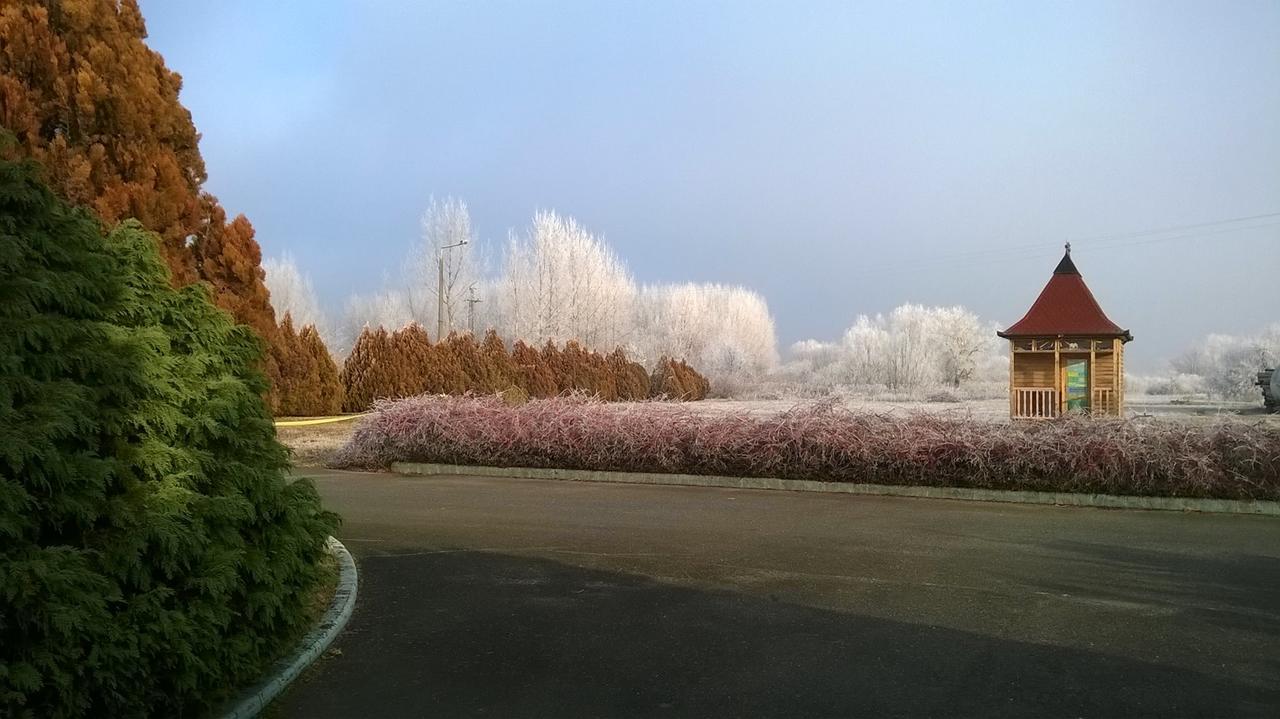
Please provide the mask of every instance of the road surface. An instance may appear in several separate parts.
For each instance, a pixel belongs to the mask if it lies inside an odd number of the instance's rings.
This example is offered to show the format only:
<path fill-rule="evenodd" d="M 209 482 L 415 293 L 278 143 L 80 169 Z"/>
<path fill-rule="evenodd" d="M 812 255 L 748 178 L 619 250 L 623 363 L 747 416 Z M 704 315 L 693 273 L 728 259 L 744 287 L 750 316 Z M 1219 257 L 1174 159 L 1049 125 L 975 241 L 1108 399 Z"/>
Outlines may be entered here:
<path fill-rule="evenodd" d="M 362 577 L 358 607 L 333 656 L 324 659 L 273 708 L 282 717 L 635 716 L 1280 716 L 1280 519 L 1258 517 L 1087 509 L 863 496 L 481 478 L 419 478 L 310 469 L 327 504 L 346 518 L 339 536 L 357 558 Z"/>

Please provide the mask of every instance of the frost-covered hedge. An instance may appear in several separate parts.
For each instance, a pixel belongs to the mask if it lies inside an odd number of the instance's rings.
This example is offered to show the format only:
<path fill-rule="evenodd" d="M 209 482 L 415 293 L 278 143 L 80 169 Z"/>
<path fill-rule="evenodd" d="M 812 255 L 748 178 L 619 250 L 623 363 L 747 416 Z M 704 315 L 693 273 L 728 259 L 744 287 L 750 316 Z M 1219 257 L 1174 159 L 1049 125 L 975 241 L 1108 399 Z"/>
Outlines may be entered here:
<path fill-rule="evenodd" d="M 96 219 L 55 199 L 30 165 L 0 161 L 0 717 L 189 716 L 227 689 L 254 677 L 304 623 L 303 601 L 318 576 L 316 564 L 336 517 L 321 510 L 314 488 L 307 482 L 285 483 L 286 452 L 275 440 L 271 417 L 264 406 L 260 341 L 213 304 L 203 285 L 173 290 L 153 237 L 129 222 L 104 239 Z"/>
<path fill-rule="evenodd" d="M 1196 497 L 1280 499 L 1280 429 L 1230 422 L 1209 426 L 1193 426 L 1164 421 L 1066 419 L 1052 422 L 1012 424 L 925 414 L 902 417 L 850 412 L 831 403 L 810 404 L 773 416 L 700 412 L 678 405 L 656 403 L 608 404 L 574 398 L 540 399 L 515 408 L 493 398 L 423 397 L 379 404 L 375 414 L 363 420 L 333 462 L 340 467 L 382 468 L 398 461 L 791 478 L 823 481 Z"/>

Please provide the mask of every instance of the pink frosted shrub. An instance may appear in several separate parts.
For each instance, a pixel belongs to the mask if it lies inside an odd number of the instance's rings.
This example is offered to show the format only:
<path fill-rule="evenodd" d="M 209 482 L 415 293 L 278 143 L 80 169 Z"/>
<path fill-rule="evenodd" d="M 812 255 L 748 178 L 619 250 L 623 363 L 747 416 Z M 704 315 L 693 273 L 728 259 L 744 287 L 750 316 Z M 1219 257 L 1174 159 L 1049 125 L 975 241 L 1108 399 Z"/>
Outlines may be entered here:
<path fill-rule="evenodd" d="M 774 416 L 698 413 L 680 405 L 658 402 L 613 404 L 572 397 L 551 398 L 511 407 L 496 398 L 425 396 L 377 404 L 375 413 L 363 421 L 333 463 L 340 467 L 385 468 L 397 461 L 790 478 L 824 481 L 1121 494 L 1280 500 L 1280 429 L 1234 422 L 1197 426 L 1168 421 L 1076 419 L 1012 424 L 924 414 L 901 417 L 855 412 L 827 403 L 804 405 Z"/>

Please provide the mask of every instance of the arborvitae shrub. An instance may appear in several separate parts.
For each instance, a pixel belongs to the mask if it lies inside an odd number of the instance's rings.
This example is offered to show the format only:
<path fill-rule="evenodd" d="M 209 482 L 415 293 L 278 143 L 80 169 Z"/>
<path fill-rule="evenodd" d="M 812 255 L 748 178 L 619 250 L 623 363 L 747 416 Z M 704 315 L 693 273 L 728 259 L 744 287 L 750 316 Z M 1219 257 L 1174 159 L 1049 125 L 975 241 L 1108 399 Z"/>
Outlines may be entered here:
<path fill-rule="evenodd" d="M 669 357 L 662 356 L 650 374 L 650 382 L 649 397 L 654 398 L 662 398 L 679 399 L 683 391 L 679 384 L 679 379 L 674 370 L 673 364 Z"/>
<path fill-rule="evenodd" d="M 286 314 L 277 330 L 276 339 L 269 348 L 269 354 L 276 369 L 276 376 L 268 394 L 268 400 L 272 413 L 277 416 L 297 416 L 304 414 L 297 410 L 304 402 L 301 396 L 305 389 L 302 385 L 305 381 L 305 370 L 300 366 L 303 362 L 298 335 L 293 327 L 291 315 Z"/>
<path fill-rule="evenodd" d="M 677 361 L 662 356 L 650 377 L 650 396 L 656 398 L 664 397 L 669 399 L 681 401 L 691 401 L 705 399 L 709 391 L 709 382 L 682 360 Z"/>
<path fill-rule="evenodd" d="M 575 340 L 568 340 L 558 354 L 558 362 L 561 391 L 568 390 L 576 392 L 594 393 L 594 383 L 590 374 L 590 369 L 588 353 Z"/>
<path fill-rule="evenodd" d="M 343 367 L 341 378 L 345 390 L 344 409 L 353 412 L 368 409 L 375 399 L 397 397 L 395 362 L 389 335 L 384 328 L 373 329 L 365 327 L 352 349 Z"/>
<path fill-rule="evenodd" d="M 431 345 L 427 331 L 419 324 L 413 323 L 391 334 L 390 339 L 393 356 L 392 363 L 395 380 L 394 389 L 394 396 L 400 397 L 411 396 L 428 392 L 432 384 Z"/>
<path fill-rule="evenodd" d="M 392 333 L 365 328 L 343 367 L 341 381 L 346 390 L 346 411 L 364 411 L 371 407 L 374 400 L 428 394 L 460 395 L 467 393 L 490 395 L 518 388 L 520 398 L 549 398 L 565 392 L 581 392 L 608 401 L 620 400 L 637 401 L 653 396 L 681 400 L 703 399 L 707 393 L 707 381 L 685 363 L 664 358 L 652 375 L 640 364 L 629 361 L 621 347 L 606 356 L 587 350 L 575 341 L 568 341 L 562 349 L 549 341 L 540 352 L 517 339 L 509 354 L 503 340 L 490 330 L 479 345 L 471 334 L 450 334 L 443 342 L 430 343 L 426 331 L 413 323 Z"/>
<path fill-rule="evenodd" d="M 642 365 L 628 360 L 622 348 L 618 347 L 607 358 L 608 370 L 615 378 L 618 399 L 622 401 L 637 401 L 645 399 L 649 396 L 649 374 Z"/>
<path fill-rule="evenodd" d="M 708 396 L 710 389 L 710 384 L 708 380 L 682 359 L 675 363 L 676 371 L 681 378 L 680 383 L 684 390 L 684 395 L 681 399 L 687 401 L 703 400 Z"/>
<path fill-rule="evenodd" d="M 461 392 L 448 392 L 452 394 L 471 392 L 481 392 L 489 394 L 495 391 L 488 388 L 487 370 L 480 353 L 480 349 L 472 336 L 468 333 L 451 333 L 445 342 L 461 374 L 462 380 Z"/>
<path fill-rule="evenodd" d="M 456 350 L 454 339 L 457 335 L 451 335 L 447 339 L 438 342 L 432 346 L 432 361 L 437 370 L 437 384 L 431 389 L 432 393 L 457 395 L 465 393 L 469 388 L 469 379 L 462 366 L 462 358 Z"/>
<path fill-rule="evenodd" d="M 336 518 L 323 510 L 309 481 L 285 481 L 286 451 L 275 440 L 271 417 L 262 399 L 261 340 L 214 305 L 204 285 L 173 289 L 155 239 L 135 223 L 125 223 L 104 239 L 94 218 L 55 199 L 28 165 L 0 161 L 0 717 L 191 716 L 228 689 L 251 680 L 304 627 L 304 599 L 317 579 L 316 565 Z"/>
<path fill-rule="evenodd" d="M 512 346 L 512 360 L 516 370 L 520 387 L 532 398 L 548 398 L 556 395 L 558 391 L 554 375 L 544 360 L 544 355 L 521 340 L 517 340 Z"/>
<path fill-rule="evenodd" d="M 363 374 L 370 361 L 369 354 L 371 350 L 370 343 L 371 329 L 367 326 L 362 329 L 344 362 L 340 374 L 340 380 L 344 388 L 343 410 L 349 412 L 357 412 L 367 408 L 372 401 L 372 397 L 368 395 L 360 384 Z"/>
<path fill-rule="evenodd" d="M 16 139 L 13 151 L 42 162 L 47 180 L 64 200 L 91 208 L 107 227 L 133 217 L 151 232 L 178 286 L 202 280 L 212 285 L 214 301 L 272 345 L 275 341 L 276 320 L 265 288 L 260 252 L 251 223 L 241 215 L 229 221 L 218 200 L 203 188 L 207 176 L 190 112 L 180 102 L 181 77 L 166 67 L 162 56 L 146 45 L 147 30 L 136 0 L 91 0 L 71 2 L 40 0 L 4 0 L 0 7 L 0 121 Z M 272 385 L 280 380 L 276 359 L 268 355 L 262 364 Z"/>
<path fill-rule="evenodd" d="M 341 411 L 344 395 L 344 390 L 339 378 L 339 370 L 315 325 L 311 324 L 304 327 L 299 337 L 300 344 L 304 353 L 308 358 L 308 365 L 312 371 L 312 381 L 309 385 L 310 391 L 314 393 L 308 397 L 310 404 L 309 414 L 320 416 L 332 415 Z"/>
<path fill-rule="evenodd" d="M 486 332 L 481 345 L 481 356 L 484 364 L 485 380 L 482 384 L 481 391 L 486 393 L 495 392 L 501 392 L 520 385 L 519 378 L 513 357 L 508 352 L 505 344 L 495 331 L 491 329 Z M 523 393 L 526 400 L 529 394 Z"/>
<path fill-rule="evenodd" d="M 571 372 L 565 367 L 561 350 L 549 339 L 541 350 L 541 362 L 551 377 L 557 394 L 573 388 Z"/>

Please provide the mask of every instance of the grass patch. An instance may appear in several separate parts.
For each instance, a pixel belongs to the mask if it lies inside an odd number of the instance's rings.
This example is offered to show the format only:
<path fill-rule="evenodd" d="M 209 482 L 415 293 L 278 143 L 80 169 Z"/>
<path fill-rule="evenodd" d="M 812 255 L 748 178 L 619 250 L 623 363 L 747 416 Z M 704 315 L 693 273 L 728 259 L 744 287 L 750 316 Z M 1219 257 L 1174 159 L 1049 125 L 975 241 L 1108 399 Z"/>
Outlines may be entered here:
<path fill-rule="evenodd" d="M 295 466 L 304 467 L 324 466 L 330 462 L 338 450 L 349 441 L 358 420 L 294 427 L 276 427 L 277 440 L 290 449 L 291 460 Z"/>

